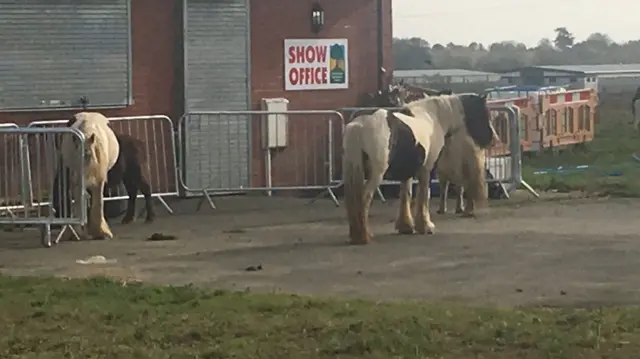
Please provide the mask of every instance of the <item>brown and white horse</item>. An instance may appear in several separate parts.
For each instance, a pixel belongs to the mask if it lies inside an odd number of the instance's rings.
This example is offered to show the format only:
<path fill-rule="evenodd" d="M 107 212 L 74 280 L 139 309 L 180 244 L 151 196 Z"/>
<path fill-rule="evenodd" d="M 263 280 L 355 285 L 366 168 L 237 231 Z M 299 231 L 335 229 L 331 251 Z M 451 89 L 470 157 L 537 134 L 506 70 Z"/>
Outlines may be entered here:
<path fill-rule="evenodd" d="M 431 220 L 428 208 L 430 193 L 430 174 L 445 143 L 445 136 L 451 136 L 459 131 L 465 131 L 479 148 L 487 148 L 492 142 L 494 133 L 491 124 L 485 96 L 476 94 L 456 94 L 430 97 L 411 102 L 398 111 L 378 110 L 371 114 L 359 116 L 345 126 L 343 137 L 344 158 L 343 169 L 347 213 L 351 243 L 356 244 L 367 244 L 371 239 L 368 221 L 368 214 L 373 194 L 385 175 L 388 179 L 401 181 L 400 198 L 401 202 L 395 226 L 398 232 L 403 234 L 422 233 L 434 233 L 436 227 Z M 413 177 L 419 180 L 415 207 L 416 224 L 410 209 L 410 190 Z M 485 175 L 483 166 L 481 170 L 468 173 L 471 182 L 484 185 Z M 477 153 L 472 151 L 463 151 L 461 159 L 466 162 L 477 161 Z M 486 191 L 475 191 L 478 201 L 486 200 Z"/>

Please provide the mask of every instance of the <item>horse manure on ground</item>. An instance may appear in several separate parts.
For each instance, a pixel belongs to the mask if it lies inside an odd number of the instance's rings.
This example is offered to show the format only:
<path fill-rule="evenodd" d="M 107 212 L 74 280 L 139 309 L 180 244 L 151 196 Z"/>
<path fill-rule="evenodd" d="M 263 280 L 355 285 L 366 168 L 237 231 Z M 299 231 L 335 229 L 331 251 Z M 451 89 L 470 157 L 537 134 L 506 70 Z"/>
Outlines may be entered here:
<path fill-rule="evenodd" d="M 260 264 L 256 266 L 250 266 L 245 269 L 245 271 L 251 272 L 256 271 L 261 271 L 263 268 L 262 264 Z"/>
<path fill-rule="evenodd" d="M 168 235 L 160 233 L 154 233 L 148 238 L 146 239 L 149 241 L 166 241 L 177 240 L 177 237 L 173 235 Z"/>

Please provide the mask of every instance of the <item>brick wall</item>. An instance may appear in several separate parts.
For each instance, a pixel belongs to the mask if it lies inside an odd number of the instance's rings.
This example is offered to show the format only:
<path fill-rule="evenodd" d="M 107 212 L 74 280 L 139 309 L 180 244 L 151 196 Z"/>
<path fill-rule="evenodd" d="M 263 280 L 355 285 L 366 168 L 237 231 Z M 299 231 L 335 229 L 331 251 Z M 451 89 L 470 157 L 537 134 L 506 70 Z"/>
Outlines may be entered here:
<path fill-rule="evenodd" d="M 360 94 L 377 90 L 377 27 L 376 0 L 319 0 L 325 11 L 325 26 L 318 35 L 311 32 L 310 19 L 311 1 L 281 0 L 275 1 L 251 0 L 251 89 L 252 107 L 258 109 L 261 98 L 284 97 L 290 99 L 290 109 L 332 109 L 355 105 Z M 132 4 L 133 94 L 135 104 L 126 108 L 102 111 L 108 117 L 156 114 L 164 114 L 177 121 L 183 110 L 181 23 L 181 0 L 134 0 Z M 283 46 L 285 38 L 347 38 L 349 42 L 349 90 L 284 92 L 284 67 Z M 309 180 L 324 181 L 323 175 L 327 165 L 318 157 L 326 148 L 328 139 L 326 122 L 311 120 L 290 125 L 290 147 L 274 155 L 273 164 L 276 180 L 284 184 Z M 57 111 L 53 112 L 39 111 L 16 113 L 0 113 L 0 122 L 13 122 L 23 125 L 35 120 L 68 119 L 73 112 Z M 264 184 L 264 155 L 260 141 L 260 128 L 256 125 L 253 129 L 253 156 L 252 181 L 254 185 Z M 391 0 L 384 0 L 384 65 L 389 74 L 392 70 Z M 339 158 L 340 133 L 336 131 L 334 140 L 336 145 L 335 159 Z M 165 143 L 169 143 L 168 131 L 160 135 Z M 162 167 L 161 171 L 174 169 Z"/>
<path fill-rule="evenodd" d="M 334 109 L 355 105 L 362 93 L 377 91 L 377 0 L 319 0 L 325 11 L 325 25 L 319 34 L 312 33 L 310 23 L 311 1 L 287 0 L 271 1 L 251 0 L 251 69 L 252 73 L 251 90 L 252 104 L 255 109 L 259 108 L 261 98 L 284 97 L 290 101 L 290 109 Z M 347 38 L 349 42 L 349 90 L 284 91 L 284 42 L 285 38 Z M 289 147 L 275 154 L 272 163 L 274 185 L 305 184 L 300 182 L 318 182 L 326 171 L 326 164 L 322 157 L 328 141 L 326 121 L 318 117 L 318 121 L 297 117 L 289 121 Z M 264 164 L 264 153 L 261 149 L 259 123 L 254 126 L 252 180 L 253 185 L 264 184 L 265 171 Z M 384 0 L 384 65 L 388 74 L 392 72 L 391 0 Z M 340 147 L 340 133 L 335 131 L 334 141 L 336 152 Z M 339 154 L 335 152 L 335 159 L 339 158 Z"/>
<path fill-rule="evenodd" d="M 362 92 L 371 92 L 377 90 L 377 29 L 376 0 L 321 0 L 320 3 L 325 10 L 325 26 L 318 35 L 311 32 L 310 19 L 311 1 L 289 0 L 269 1 L 251 0 L 251 63 L 252 79 L 251 94 L 254 108 L 258 108 L 260 99 L 271 97 L 287 97 L 291 102 L 291 108 L 298 109 L 308 108 L 321 109 L 333 109 L 339 107 L 354 105 Z M 347 38 L 349 42 L 349 89 L 345 90 L 298 91 L 284 92 L 284 38 Z M 391 4 L 391 0 L 384 0 L 385 30 L 385 66 L 390 74 L 392 64 Z"/>

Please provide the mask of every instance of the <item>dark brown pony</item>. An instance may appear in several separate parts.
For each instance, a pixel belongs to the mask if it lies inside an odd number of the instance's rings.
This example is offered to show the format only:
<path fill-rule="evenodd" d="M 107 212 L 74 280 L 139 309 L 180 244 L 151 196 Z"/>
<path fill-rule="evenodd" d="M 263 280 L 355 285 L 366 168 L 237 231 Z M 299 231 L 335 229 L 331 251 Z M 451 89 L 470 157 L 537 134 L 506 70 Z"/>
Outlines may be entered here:
<path fill-rule="evenodd" d="M 120 155 L 114 167 L 108 172 L 107 183 L 105 190 L 114 189 L 121 183 L 123 183 L 129 197 L 126 213 L 121 223 L 129 223 L 134 220 L 137 194 L 138 190 L 144 195 L 146 208 L 146 223 L 152 223 L 155 217 L 155 213 L 153 209 L 150 184 L 146 177 L 147 160 L 144 149 L 144 142 L 131 136 L 127 135 L 116 134 L 117 139 L 120 146 Z"/>
<path fill-rule="evenodd" d="M 120 148 L 119 156 L 115 165 L 109 170 L 106 184 L 104 192 L 105 196 L 112 190 L 116 189 L 121 183 L 124 185 L 128 195 L 128 203 L 125 216 L 123 218 L 122 223 L 129 223 L 134 220 L 135 214 L 136 201 L 138 190 L 144 195 L 146 207 L 146 222 L 151 223 L 155 218 L 155 213 L 153 209 L 150 185 L 146 177 L 147 173 L 146 159 L 143 142 L 131 136 L 116 133 L 116 137 L 118 141 Z M 56 217 L 65 217 L 69 215 L 68 210 L 70 207 L 70 198 L 68 195 L 61 199 L 60 196 L 62 187 L 68 189 L 69 186 L 61 187 L 61 179 L 62 169 L 59 165 L 54 181 L 52 205 L 56 213 Z M 75 121 L 75 117 L 66 124 L 69 128 Z M 68 182 L 69 175 L 68 168 L 64 177 Z"/>

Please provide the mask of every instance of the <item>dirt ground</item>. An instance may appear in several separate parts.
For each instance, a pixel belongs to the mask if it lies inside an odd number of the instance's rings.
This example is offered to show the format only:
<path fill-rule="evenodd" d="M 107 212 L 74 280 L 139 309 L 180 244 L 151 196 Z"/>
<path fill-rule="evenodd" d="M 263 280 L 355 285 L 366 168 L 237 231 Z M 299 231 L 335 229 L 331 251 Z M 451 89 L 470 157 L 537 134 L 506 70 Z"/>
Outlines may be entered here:
<path fill-rule="evenodd" d="M 343 207 L 337 208 L 326 199 L 307 206 L 308 200 L 285 198 L 246 197 L 227 197 L 216 200 L 219 209 L 195 211 L 197 200 L 186 200 L 172 203 L 176 215 L 161 214 L 154 224 L 112 225 L 116 238 L 110 241 L 63 242 L 50 249 L 40 248 L 38 231 L 28 230 L 21 233 L 0 232 L 0 271 L 14 275 L 54 275 L 75 277 L 102 274 L 116 277 L 167 284 L 193 284 L 241 290 L 364 297 L 382 300 L 393 299 L 421 299 L 504 305 L 567 305 L 640 304 L 640 220 L 640 201 L 619 199 L 534 201 L 516 199 L 493 204 L 475 219 L 461 219 L 452 214 L 434 216 L 437 233 L 431 236 L 401 236 L 393 234 L 393 221 L 397 204 L 376 202 L 372 211 L 374 242 L 368 246 L 346 246 L 347 230 Z M 118 262 L 110 264 L 77 264 L 76 260 L 101 255 Z M 178 236 L 174 241 L 155 242 L 145 240 L 154 232 Z M 262 269 L 252 271 L 246 269 L 251 266 Z"/>

